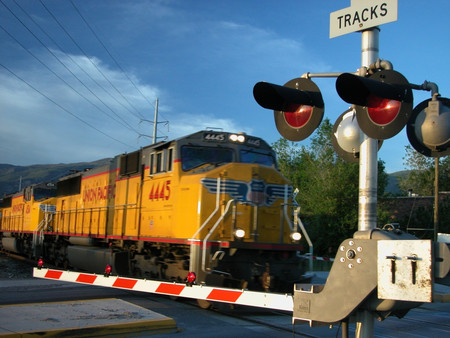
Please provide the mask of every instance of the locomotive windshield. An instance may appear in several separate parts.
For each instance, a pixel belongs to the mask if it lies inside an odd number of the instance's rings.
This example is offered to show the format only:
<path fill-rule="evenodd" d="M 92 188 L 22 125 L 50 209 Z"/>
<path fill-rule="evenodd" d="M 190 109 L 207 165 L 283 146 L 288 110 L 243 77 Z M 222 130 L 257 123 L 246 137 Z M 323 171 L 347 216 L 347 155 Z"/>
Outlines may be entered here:
<path fill-rule="evenodd" d="M 211 164 L 217 166 L 225 164 L 225 163 L 238 162 L 238 160 L 234 158 L 234 151 L 232 148 L 218 147 L 208 147 L 186 146 L 181 147 L 181 156 L 182 168 L 185 172 L 206 164 Z M 276 166 L 274 156 L 271 154 L 257 152 L 246 149 L 241 149 L 239 162 L 257 164 L 274 167 Z"/>
<path fill-rule="evenodd" d="M 209 147 L 205 147 L 183 146 L 181 149 L 181 154 L 182 170 L 187 171 L 196 168 L 205 164 L 210 164 L 221 165 L 221 164 L 233 162 L 233 150 L 229 148 Z"/>
<path fill-rule="evenodd" d="M 242 163 L 252 163 L 269 166 L 275 167 L 275 160 L 273 156 L 269 154 L 264 154 L 244 149 L 240 151 L 240 159 Z"/>

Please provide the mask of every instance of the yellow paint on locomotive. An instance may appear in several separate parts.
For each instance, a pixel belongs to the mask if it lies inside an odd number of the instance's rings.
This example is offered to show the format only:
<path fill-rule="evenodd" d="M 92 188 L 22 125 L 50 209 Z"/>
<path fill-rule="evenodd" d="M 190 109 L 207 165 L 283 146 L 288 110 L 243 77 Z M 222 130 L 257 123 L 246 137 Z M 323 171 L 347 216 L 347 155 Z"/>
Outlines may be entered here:
<path fill-rule="evenodd" d="M 69 187 L 67 191 L 54 199 L 52 203 L 57 205 L 51 232 L 64 235 L 101 237 L 168 241 L 174 243 L 185 243 L 186 239 L 203 239 L 207 236 L 214 241 L 231 241 L 235 239 L 233 231 L 238 228 L 245 230 L 244 242 L 279 243 L 291 243 L 289 226 L 283 215 L 283 206 L 285 202 L 290 203 L 290 199 L 285 200 L 284 189 L 289 183 L 274 167 L 247 163 L 228 163 L 215 167 L 208 166 L 183 172 L 181 160 L 176 155 L 174 148 L 170 148 L 172 164 L 166 164 L 165 170 L 156 170 L 156 160 L 151 169 L 147 162 L 144 172 L 123 173 L 120 168 L 121 157 L 117 157 L 111 165 L 74 175 L 65 179 L 68 183 L 66 187 L 70 186 L 70 180 L 77 181 L 77 190 Z M 33 200 L 26 204 L 21 195 L 14 198 L 11 209 L 2 209 L 2 230 L 19 231 L 34 231 L 42 218 L 42 213 L 33 204 Z M 242 202 L 230 203 L 228 212 L 213 232 L 212 229 L 226 209 L 231 199 Z M 153 149 L 145 149 L 142 158 L 143 163 L 155 154 Z M 221 193 L 217 195 L 218 178 L 221 183 Z M 24 210 L 30 210 L 30 215 L 25 217 Z"/>
<path fill-rule="evenodd" d="M 245 231 L 244 241 L 251 242 L 280 243 L 280 225 L 282 221 L 281 214 L 283 200 L 278 198 L 271 203 L 267 203 L 267 197 L 263 191 L 249 196 L 243 196 L 244 203 L 235 203 L 236 212 L 233 218 L 233 211 L 229 211 L 217 230 L 212 233 L 210 238 L 214 240 L 229 241 L 234 239 L 233 229 L 239 228 Z M 278 173 L 274 168 L 242 163 L 230 163 L 207 173 L 204 178 L 220 178 L 222 186 L 227 184 L 227 181 L 239 182 L 241 188 L 254 182 L 262 182 L 262 184 L 270 184 L 283 185 L 288 184 L 285 178 Z M 200 184 L 198 184 L 202 189 L 201 197 L 202 211 L 200 219 L 202 224 L 207 219 L 216 207 L 216 194 L 211 192 Z M 221 193 L 219 201 L 219 211 L 211 220 L 199 236 L 199 238 L 204 238 L 212 228 L 215 223 L 225 211 L 228 203 L 233 197 L 226 193 Z M 288 226 L 284 224 L 281 236 L 283 243 L 291 243 L 289 238 L 290 232 Z M 229 206 L 232 208 L 233 204 Z"/>
<path fill-rule="evenodd" d="M 139 210 L 139 197 L 141 186 L 140 188 L 141 180 L 140 175 L 129 178 L 116 180 L 116 204 L 113 227 L 113 231 L 112 235 L 117 236 L 129 236 L 134 237 L 138 236 Z"/>
<path fill-rule="evenodd" d="M 45 216 L 43 209 L 39 206 L 44 205 L 55 205 L 57 199 L 53 198 L 43 199 L 36 202 L 33 195 L 29 200 L 25 199 L 23 194 L 17 194 L 12 197 L 11 206 L 1 209 L 1 231 L 21 232 L 30 233 L 38 230 L 38 228 Z"/>
<path fill-rule="evenodd" d="M 159 237 L 179 239 L 189 239 L 193 237 L 205 221 L 209 218 L 216 208 L 216 194 L 210 192 L 202 184 L 201 179 L 206 178 L 220 179 L 225 180 L 230 177 L 248 184 L 252 179 L 262 180 L 274 184 L 283 185 L 288 183 L 274 168 L 240 163 L 229 163 L 205 173 L 193 174 L 182 174 L 180 163 L 175 163 L 172 173 L 159 174 L 144 180 L 141 207 L 140 235 L 144 237 Z M 279 198 L 270 206 L 264 204 L 265 195 L 260 195 L 253 198 L 259 198 L 257 212 L 254 206 L 236 203 L 236 220 L 233 220 L 232 212 L 228 213 L 216 231 L 210 236 L 211 240 L 228 241 L 234 239 L 233 230 L 236 227 L 246 230 L 246 241 L 252 241 L 256 238 L 263 242 L 279 242 L 280 234 L 281 205 L 283 201 Z M 204 239 L 224 211 L 228 202 L 232 197 L 228 194 L 221 193 L 219 200 L 219 208 L 201 232 L 195 239 Z M 288 226 L 285 226 L 282 233 L 283 243 L 290 243 Z M 254 225 L 255 212 L 259 213 L 257 217 L 258 226 Z M 258 237 L 250 235 L 256 231 L 258 232 Z"/>
<path fill-rule="evenodd" d="M 80 204 L 81 195 L 77 194 L 77 195 L 66 196 L 57 198 L 57 202 L 56 207 L 57 212 L 54 219 L 55 229 L 56 232 L 62 234 L 67 234 L 72 231 L 75 233 L 77 226 L 76 222 L 79 215 L 77 209 Z"/>
<path fill-rule="evenodd" d="M 178 175 L 179 167 L 176 163 L 171 172 L 160 173 L 156 175 L 150 175 L 150 169 L 146 168 L 144 175 L 143 190 L 141 203 L 140 226 L 140 235 L 144 237 L 153 238 L 177 238 L 177 226 L 184 227 L 183 218 L 179 219 L 176 215 L 184 210 L 185 206 L 185 201 L 179 199 L 179 179 Z"/>
<path fill-rule="evenodd" d="M 112 225 L 114 216 L 116 188 L 117 171 L 108 171 L 93 175 L 83 177 L 81 182 L 82 212 L 81 218 L 77 228 L 81 229 L 81 233 L 86 235 L 103 236 L 107 234 L 107 229 L 112 229 Z"/>
<path fill-rule="evenodd" d="M 230 163 L 219 167 L 205 173 L 193 174 L 182 173 L 180 163 L 176 161 L 171 172 L 150 175 L 149 167 L 145 169 L 143 182 L 141 183 L 141 175 L 119 178 L 116 171 L 87 176 L 82 179 L 80 194 L 58 198 L 57 211 L 58 209 L 57 226 L 58 232 L 69 234 L 101 236 L 106 235 L 115 238 L 126 237 L 148 239 L 156 238 L 185 239 L 193 238 L 197 231 L 216 209 L 217 195 L 209 191 L 201 182 L 203 178 L 214 179 L 220 178 L 224 182 L 231 177 L 235 180 L 248 184 L 252 179 L 279 185 L 288 183 L 274 168 L 241 163 Z M 228 213 L 214 233 L 210 235 L 210 240 L 230 241 L 234 239 L 233 228 L 240 228 L 246 231 L 245 241 L 252 241 L 280 243 L 280 225 L 283 199 L 278 198 L 270 205 L 264 202 L 267 197 L 262 194 L 253 198 L 258 207 L 248 204 L 236 204 L 235 220 L 232 211 Z M 219 199 L 219 208 L 195 239 L 204 239 L 215 223 L 224 212 L 228 202 L 234 197 L 222 192 Z M 281 234 L 283 243 L 289 243 L 289 229 L 285 223 Z M 256 211 L 257 226 L 254 221 Z"/>

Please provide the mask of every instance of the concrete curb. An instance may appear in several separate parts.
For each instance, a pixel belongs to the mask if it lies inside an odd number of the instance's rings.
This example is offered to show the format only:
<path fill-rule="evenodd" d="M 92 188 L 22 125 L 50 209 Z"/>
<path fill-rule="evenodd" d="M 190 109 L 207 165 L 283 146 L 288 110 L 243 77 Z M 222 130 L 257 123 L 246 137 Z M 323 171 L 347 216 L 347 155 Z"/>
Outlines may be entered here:
<path fill-rule="evenodd" d="M 73 302 L 63 302 L 10 305 L 0 306 L 0 336 L 4 337 L 21 336 L 49 336 L 90 337 L 112 335 L 128 335 L 132 333 L 149 334 L 178 332 L 176 322 L 171 318 L 119 299 L 102 299 L 100 300 L 85 300 Z"/>

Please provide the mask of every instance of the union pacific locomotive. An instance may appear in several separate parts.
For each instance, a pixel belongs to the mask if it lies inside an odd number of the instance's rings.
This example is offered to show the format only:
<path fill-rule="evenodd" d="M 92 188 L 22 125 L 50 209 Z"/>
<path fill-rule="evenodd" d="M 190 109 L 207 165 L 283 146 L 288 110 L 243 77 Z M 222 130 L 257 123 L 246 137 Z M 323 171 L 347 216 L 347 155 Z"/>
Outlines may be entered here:
<path fill-rule="evenodd" d="M 65 268 L 74 268 L 102 274 L 107 266 L 112 267 L 112 272 L 119 275 L 161 280 L 184 281 L 190 272 L 196 273 L 197 283 L 258 290 L 292 292 L 292 285 L 301 280 L 304 269 L 304 261 L 299 255 L 298 233 L 292 222 L 293 212 L 292 187 L 276 168 L 275 153 L 263 139 L 247 135 L 205 130 L 171 141 L 154 144 L 134 152 L 116 156 L 108 165 L 72 174 L 61 179 L 55 184 L 40 184 L 27 187 L 20 192 L 4 198 L 1 205 L 1 239 L 2 249 L 33 257 L 43 257 L 44 261 Z"/>

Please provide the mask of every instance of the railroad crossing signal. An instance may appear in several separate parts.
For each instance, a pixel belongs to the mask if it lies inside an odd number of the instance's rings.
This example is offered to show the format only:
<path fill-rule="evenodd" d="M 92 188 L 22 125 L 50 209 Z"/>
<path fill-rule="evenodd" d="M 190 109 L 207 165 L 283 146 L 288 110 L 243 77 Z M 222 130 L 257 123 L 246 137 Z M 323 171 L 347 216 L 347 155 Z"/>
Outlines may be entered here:
<path fill-rule="evenodd" d="M 306 78 L 296 78 L 289 81 L 283 86 L 273 84 L 265 82 L 259 82 L 254 86 L 253 93 L 254 97 L 258 104 L 265 108 L 274 110 L 275 124 L 280 134 L 287 139 L 293 141 L 300 141 L 305 139 L 311 135 L 314 130 L 318 127 L 322 120 L 324 112 L 324 102 L 320 90 L 314 82 Z"/>
<path fill-rule="evenodd" d="M 407 126 L 407 135 L 410 142 L 416 151 L 428 157 L 440 157 L 450 155 L 450 99 L 438 97 L 436 94 L 433 99 L 425 100 L 415 107 L 409 120 Z"/>
<path fill-rule="evenodd" d="M 391 70 L 381 70 L 367 78 L 348 73 L 341 74 L 337 79 L 336 84 L 337 92 L 344 101 L 355 105 L 357 121 L 362 131 L 369 137 L 375 139 L 387 139 L 392 137 L 398 133 L 407 123 L 412 112 L 413 98 L 411 86 L 404 76 L 398 72 Z"/>

